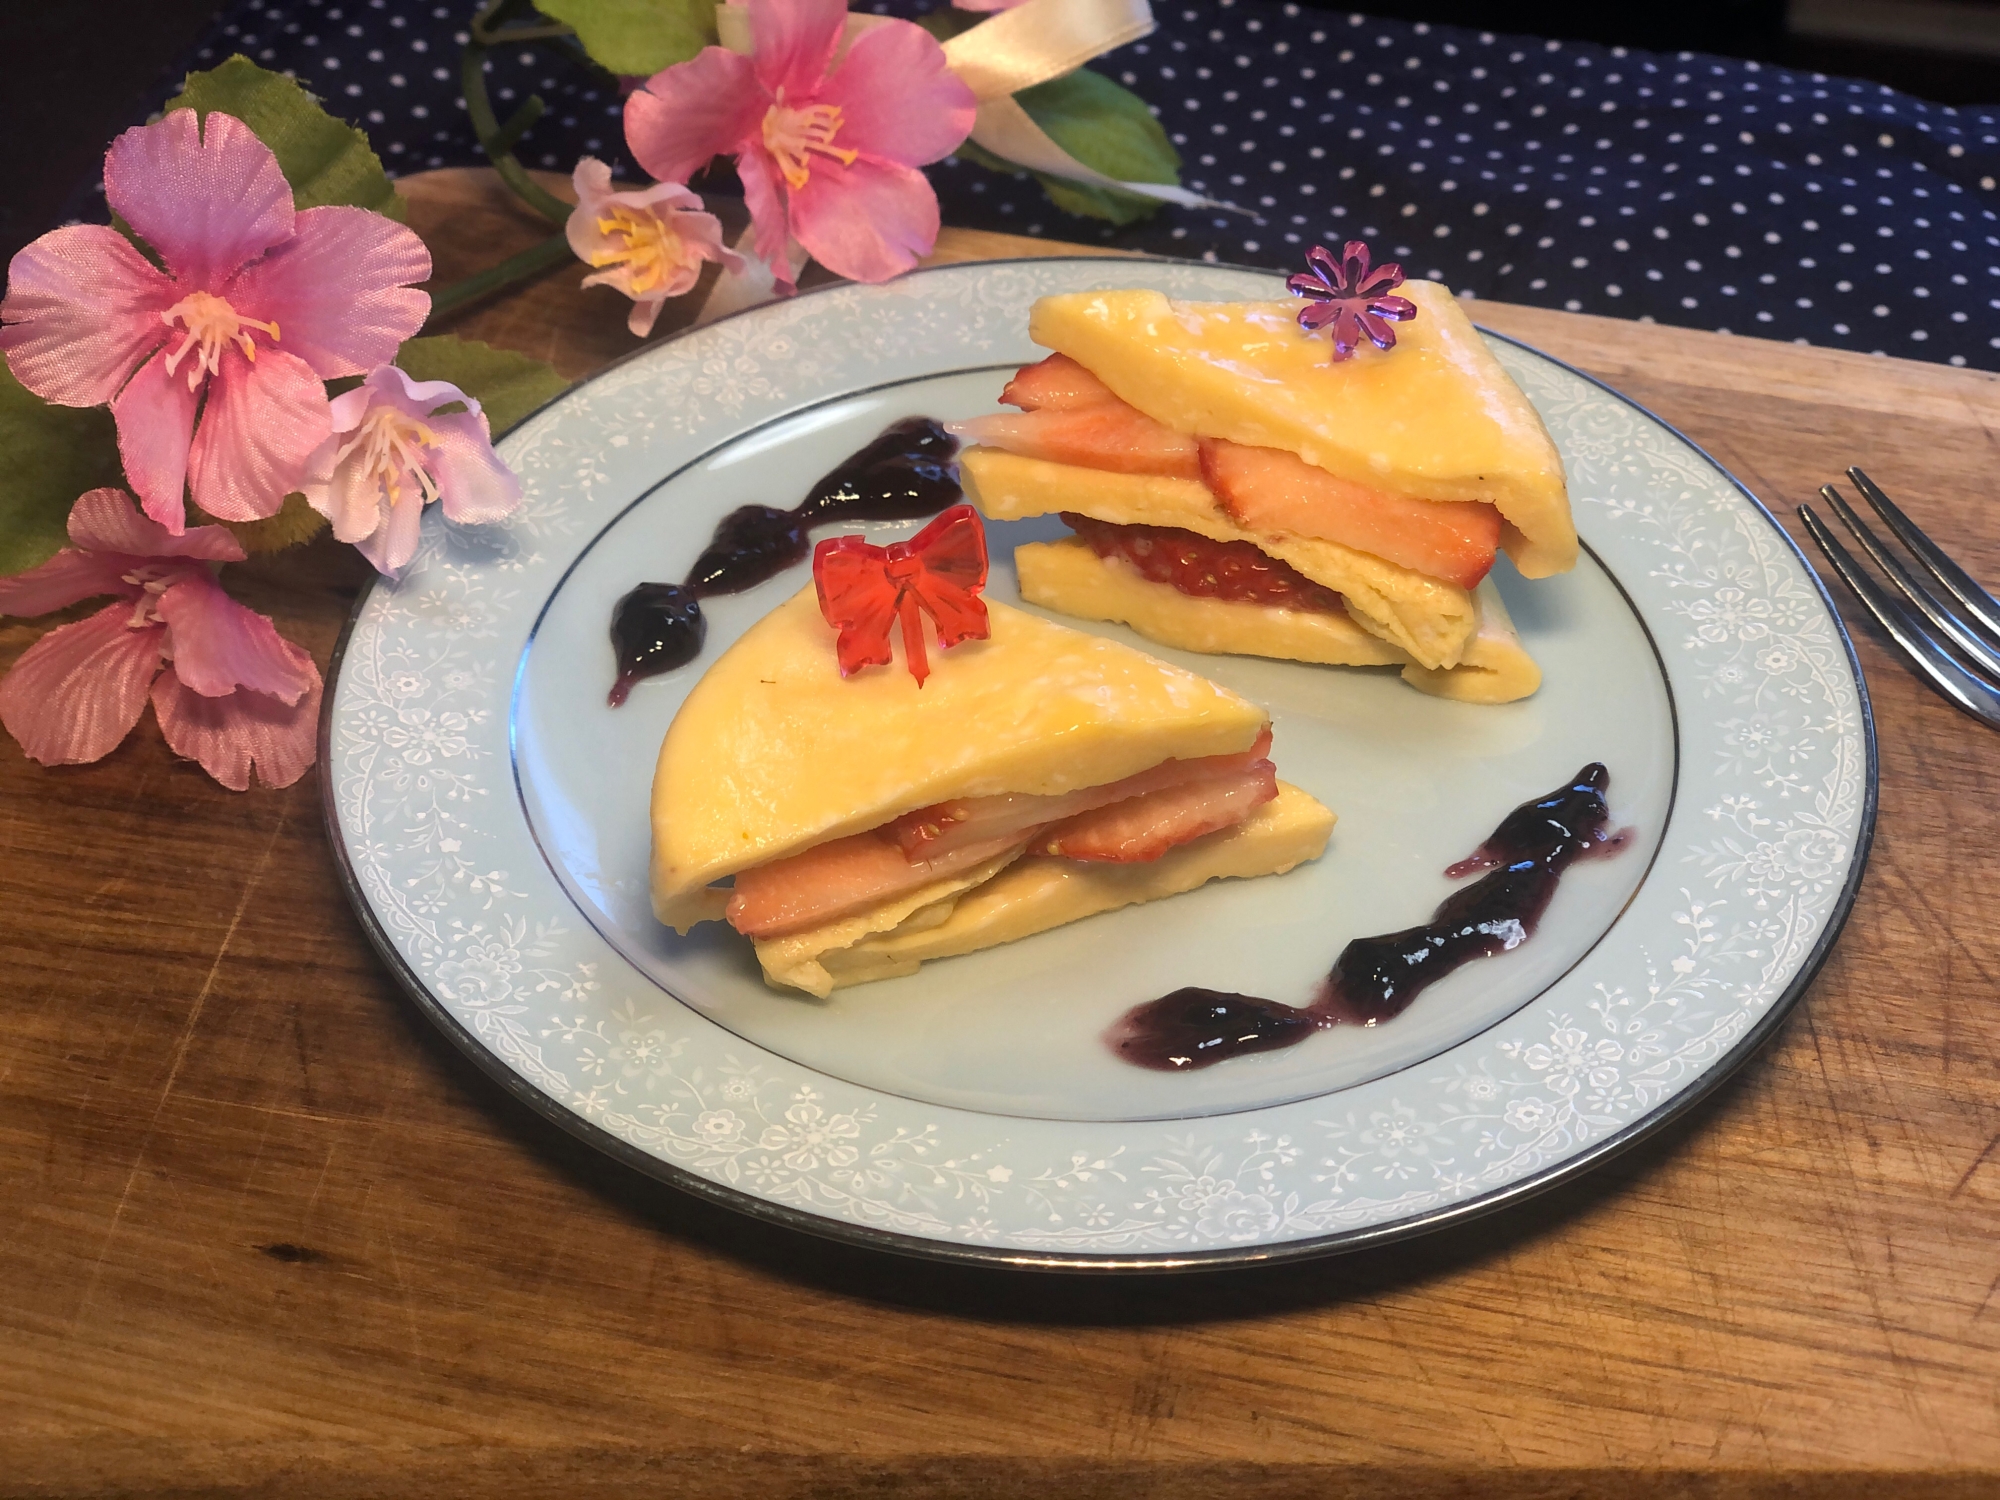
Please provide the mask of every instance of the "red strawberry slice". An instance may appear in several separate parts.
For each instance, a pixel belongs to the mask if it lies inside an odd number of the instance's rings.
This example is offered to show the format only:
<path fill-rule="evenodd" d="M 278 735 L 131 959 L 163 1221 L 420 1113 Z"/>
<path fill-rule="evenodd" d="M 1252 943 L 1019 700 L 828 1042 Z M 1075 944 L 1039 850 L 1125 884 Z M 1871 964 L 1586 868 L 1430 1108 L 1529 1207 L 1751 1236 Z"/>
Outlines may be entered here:
<path fill-rule="evenodd" d="M 1180 528 L 1114 524 L 1064 511 L 1060 518 L 1101 557 L 1121 557 L 1149 580 L 1169 585 L 1187 595 L 1322 613 L 1341 613 L 1345 609 L 1340 596 L 1248 542 L 1220 542 Z"/>
<path fill-rule="evenodd" d="M 1001 403 L 1027 410 L 1047 409 L 1068 410 L 1119 400 L 1106 385 L 1082 365 L 1067 355 L 1055 354 L 1036 364 L 1022 367 L 1002 392 Z"/>
<path fill-rule="evenodd" d="M 1185 479 L 1202 478 L 1197 439 L 1175 432 L 1114 398 L 1073 408 L 1045 407 L 1020 413 L 1001 413 L 951 424 L 951 431 L 964 441 L 989 445 L 1027 457 L 1120 473 L 1160 475 Z"/>
<path fill-rule="evenodd" d="M 1334 541 L 1429 576 L 1471 588 L 1487 575 L 1497 553 L 1501 519 L 1496 508 L 1486 503 L 1426 501 L 1379 491 L 1335 476 L 1285 451 L 1204 438 L 1200 444 L 1202 476 L 1227 512 L 1246 530 L 1266 535 L 1288 534 Z"/>
<path fill-rule="evenodd" d="M 1268 726 L 1249 750 L 1238 754 L 1168 761 L 1119 781 L 1057 795 L 1008 794 L 955 800 L 920 809 L 892 822 L 881 831 L 901 849 L 908 860 L 935 860 L 966 845 L 1016 837 L 1024 840 L 1038 830 L 1077 815 L 1175 785 L 1231 774 L 1263 760 L 1271 746 Z"/>
<path fill-rule="evenodd" d="M 1048 830 L 1030 845 L 1030 852 L 1092 862 L 1138 863 L 1156 860 L 1176 846 L 1241 823 L 1255 808 L 1277 797 L 1274 765 L 1266 758 L 1243 766 L 1128 799 L 1079 816 Z"/>
<path fill-rule="evenodd" d="M 1020 846 L 1034 830 L 1028 829 L 1012 835 L 965 844 L 935 858 L 910 861 L 898 846 L 876 830 L 836 840 L 737 875 L 726 918 L 737 931 L 753 938 L 776 937 L 803 931 L 883 903 Z"/>

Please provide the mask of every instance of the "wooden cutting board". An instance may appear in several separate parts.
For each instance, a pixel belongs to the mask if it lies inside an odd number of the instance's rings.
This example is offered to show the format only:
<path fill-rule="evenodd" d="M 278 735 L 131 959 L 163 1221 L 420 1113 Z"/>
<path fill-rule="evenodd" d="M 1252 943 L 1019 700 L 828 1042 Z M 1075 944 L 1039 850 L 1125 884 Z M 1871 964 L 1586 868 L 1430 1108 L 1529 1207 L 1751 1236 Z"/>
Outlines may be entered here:
<path fill-rule="evenodd" d="M 518 1108 L 426 1025 L 373 957 L 344 899 L 324 842 L 316 776 L 282 793 L 229 794 L 169 756 L 150 722 L 103 764 L 48 772 L 0 742 L 0 1496 L 483 1497 L 940 1495 L 994 1497 L 1994 1496 L 2000 1481 L 2000 741 L 1926 692 L 1861 628 L 1883 757 L 1879 835 L 1858 906 L 1828 966 L 1769 1049 L 1688 1120 L 1584 1180 L 1446 1235 L 1271 1272 L 1112 1282 L 949 1269 L 856 1251 L 744 1220 L 624 1172 Z M 1483 303 L 1480 319 L 1602 377 L 1689 433 L 1782 516 L 1848 463 L 1862 464 L 1978 574 L 2000 579 L 2000 517 L 1989 500 L 2000 433 L 2000 379 L 1947 368 Z M 572 266 L 457 325 L 582 373 L 633 346 L 616 293 L 576 293 Z M 366 565 L 324 542 L 234 571 L 244 596 L 325 661 Z M 446 282 L 546 233 L 477 173 L 405 180 Z M 1074 247 L 946 231 L 936 259 L 1076 252 Z M 1 668 L 43 625 L 0 623 Z"/>

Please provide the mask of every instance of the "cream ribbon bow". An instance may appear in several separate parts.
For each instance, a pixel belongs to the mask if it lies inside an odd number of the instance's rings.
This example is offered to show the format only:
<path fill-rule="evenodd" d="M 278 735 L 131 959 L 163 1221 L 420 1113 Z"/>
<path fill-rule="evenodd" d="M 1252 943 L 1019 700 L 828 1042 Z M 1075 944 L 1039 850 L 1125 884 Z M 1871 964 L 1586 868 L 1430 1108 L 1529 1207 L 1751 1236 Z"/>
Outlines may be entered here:
<path fill-rule="evenodd" d="M 1071 71 L 1097 56 L 1150 34 L 1156 26 L 1147 0 L 1029 0 L 1024 4 L 996 14 L 942 44 L 948 65 L 972 92 L 979 105 L 970 140 L 990 152 L 1024 168 L 1071 181 L 1189 207 L 1217 208 L 1241 214 L 1248 211 L 1173 185 L 1118 180 L 1094 170 L 1071 155 L 1041 128 L 1012 95 Z M 747 6 L 723 3 L 717 7 L 718 36 L 723 47 L 746 55 L 751 49 Z M 849 14 L 846 39 L 888 18 L 871 15 Z"/>

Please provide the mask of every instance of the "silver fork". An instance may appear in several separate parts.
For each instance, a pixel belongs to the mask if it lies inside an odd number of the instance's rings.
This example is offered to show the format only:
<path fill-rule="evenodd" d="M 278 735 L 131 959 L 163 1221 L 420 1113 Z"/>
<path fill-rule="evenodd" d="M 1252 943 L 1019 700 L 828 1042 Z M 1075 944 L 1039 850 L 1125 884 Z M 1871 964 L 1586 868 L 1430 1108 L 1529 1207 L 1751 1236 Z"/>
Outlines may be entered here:
<path fill-rule="evenodd" d="M 1903 651 L 1914 668 L 1947 700 L 1990 727 L 2000 728 L 2000 608 L 2000 603 L 1926 536 L 1857 466 L 1846 471 L 1863 498 L 1932 582 L 1926 583 L 1897 557 L 1830 484 L 1822 486 L 1820 495 L 1902 597 L 1883 589 L 1807 504 L 1796 508 L 1803 524 L 1849 589 Z"/>

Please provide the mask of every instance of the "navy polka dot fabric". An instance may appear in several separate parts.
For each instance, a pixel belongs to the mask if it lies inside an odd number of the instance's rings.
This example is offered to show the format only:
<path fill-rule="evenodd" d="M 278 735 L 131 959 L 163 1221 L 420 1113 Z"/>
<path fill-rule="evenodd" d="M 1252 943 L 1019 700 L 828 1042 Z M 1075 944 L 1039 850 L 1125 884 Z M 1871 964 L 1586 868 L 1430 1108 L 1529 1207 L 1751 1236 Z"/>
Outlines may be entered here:
<path fill-rule="evenodd" d="M 2000 109 L 1935 106 L 1882 87 L 1731 60 L 1519 38 L 1247 0 L 1154 0 L 1159 31 L 1095 64 L 1146 98 L 1183 155 L 1187 184 L 1248 214 L 1172 208 L 1121 230 L 1055 210 L 1032 181 L 950 161 L 931 170 L 947 223 L 1292 270 L 1309 244 L 1360 238 L 1407 270 L 1482 297 L 2000 370 Z M 457 83 L 470 5 L 412 5 L 399 0 L 237 0 L 189 61 L 204 68 L 236 51 L 291 74 L 368 132 L 393 173 L 482 162 Z M 487 80 L 499 116 L 537 92 L 549 109 L 517 149 L 528 164 L 566 170 L 585 152 L 637 176 L 623 145 L 618 84 L 558 47 L 541 44 L 493 56 Z M 872 8 L 906 16 L 931 7 L 899 1 Z"/>

